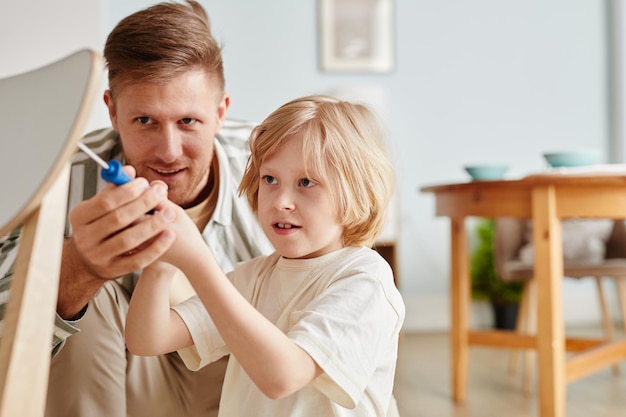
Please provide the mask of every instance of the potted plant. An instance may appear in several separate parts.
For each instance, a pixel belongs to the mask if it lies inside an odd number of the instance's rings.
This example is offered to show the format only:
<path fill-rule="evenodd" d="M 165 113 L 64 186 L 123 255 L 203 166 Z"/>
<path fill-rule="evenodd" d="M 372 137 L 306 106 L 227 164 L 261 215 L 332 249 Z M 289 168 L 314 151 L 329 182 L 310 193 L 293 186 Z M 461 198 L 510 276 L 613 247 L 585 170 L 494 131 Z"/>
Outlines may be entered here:
<path fill-rule="evenodd" d="M 516 320 L 523 288 L 523 282 L 505 282 L 497 275 L 494 257 L 494 241 L 495 221 L 491 219 L 480 219 L 476 225 L 475 231 L 476 237 L 476 243 L 471 255 L 471 279 L 472 297 L 476 300 L 488 300 L 493 308 L 494 318 L 494 327 L 498 329 L 515 329 Z"/>

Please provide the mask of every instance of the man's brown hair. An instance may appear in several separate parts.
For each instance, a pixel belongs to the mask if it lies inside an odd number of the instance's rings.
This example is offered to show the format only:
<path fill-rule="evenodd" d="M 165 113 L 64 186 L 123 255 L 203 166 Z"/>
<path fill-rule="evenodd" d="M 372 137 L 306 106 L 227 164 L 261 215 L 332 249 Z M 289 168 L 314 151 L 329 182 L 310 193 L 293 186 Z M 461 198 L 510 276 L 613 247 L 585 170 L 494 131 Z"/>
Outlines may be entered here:
<path fill-rule="evenodd" d="M 132 14 L 120 21 L 109 35 L 104 48 L 104 56 L 108 69 L 109 88 L 112 96 L 127 83 L 144 82 L 153 82 L 157 83 L 169 80 L 194 69 L 203 69 L 216 81 L 221 90 L 220 95 L 224 90 L 224 79 L 221 47 L 212 35 L 208 15 L 202 6 L 196 1 L 188 0 L 184 3 L 166 2 L 157 4 Z"/>

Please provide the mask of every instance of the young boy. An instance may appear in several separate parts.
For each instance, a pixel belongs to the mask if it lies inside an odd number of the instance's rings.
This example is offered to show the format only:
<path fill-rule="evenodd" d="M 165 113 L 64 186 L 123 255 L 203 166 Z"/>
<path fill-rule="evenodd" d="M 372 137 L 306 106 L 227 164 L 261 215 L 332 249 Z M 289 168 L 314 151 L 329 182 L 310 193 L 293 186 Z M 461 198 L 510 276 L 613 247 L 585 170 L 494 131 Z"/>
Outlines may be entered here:
<path fill-rule="evenodd" d="M 274 112 L 252 132 L 250 140 L 251 154 L 239 190 L 246 195 L 276 253 L 238 264 L 234 271 L 225 276 L 193 223 L 178 206 L 165 202 L 158 209 L 176 217 L 169 232 L 175 241 L 160 261 L 145 269 L 133 296 L 127 319 L 126 338 L 129 351 L 139 355 L 155 355 L 177 350 L 190 369 L 198 369 L 230 353 L 220 406 L 220 416 L 386 416 L 391 404 L 399 335 L 404 318 L 404 304 L 394 284 L 391 267 L 370 247 L 384 225 L 385 213 L 393 187 L 393 171 L 374 114 L 365 107 L 323 96 L 311 96 L 293 100 Z M 186 275 L 198 295 L 170 309 L 168 290 L 177 268 Z"/>

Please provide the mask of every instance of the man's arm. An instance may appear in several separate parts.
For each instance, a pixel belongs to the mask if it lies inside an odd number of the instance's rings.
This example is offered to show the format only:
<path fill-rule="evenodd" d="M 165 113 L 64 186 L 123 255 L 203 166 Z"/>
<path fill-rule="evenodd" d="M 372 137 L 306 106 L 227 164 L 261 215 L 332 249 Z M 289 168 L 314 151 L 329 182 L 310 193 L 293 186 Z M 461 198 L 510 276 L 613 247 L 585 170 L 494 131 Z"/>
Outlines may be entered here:
<path fill-rule="evenodd" d="M 61 318 L 71 321 L 77 319 L 88 303 L 97 293 L 106 281 L 92 274 L 85 266 L 78 253 L 72 238 L 65 240 L 63 247 L 63 254 L 61 264 L 61 270 L 57 303 L 57 312 Z"/>
<path fill-rule="evenodd" d="M 109 185 L 94 197 L 79 204 L 70 212 L 69 219 L 74 233 L 64 242 L 57 307 L 57 312 L 63 318 L 69 320 L 75 318 L 100 289 L 107 280 L 113 280 L 149 265 L 157 259 L 170 244 L 159 238 L 169 221 L 164 214 L 158 212 L 153 215 L 144 215 L 168 195 L 166 186 L 161 183 L 150 187 L 145 179 L 136 179 L 121 186 Z M 131 169 L 129 173 L 134 177 L 134 173 Z"/>
<path fill-rule="evenodd" d="M 18 228 L 6 236 L 0 238 L 0 328 L 7 302 L 10 295 L 10 289 L 13 276 L 14 265 L 19 249 L 19 242 L 21 235 L 21 228 Z M 58 315 L 56 315 L 54 333 L 52 343 L 52 355 L 56 354 L 60 349 L 64 341 L 70 336 L 78 331 L 70 320 L 65 321 Z"/>
<path fill-rule="evenodd" d="M 71 236 L 64 242 L 59 283 L 59 287 L 52 353 L 58 352 L 66 339 L 79 330 L 73 326 L 75 320 L 80 319 L 89 302 L 106 282 L 142 268 L 154 261 L 167 247 L 158 237 L 167 223 L 161 213 L 150 217 L 143 214 L 157 205 L 166 194 L 159 197 L 158 188 L 150 187 L 144 179 L 135 180 L 121 187 L 107 186 L 98 193 L 98 170 L 90 166 L 95 164 L 87 157 L 79 153 L 74 158 L 72 169 L 72 181 L 77 180 L 70 187 L 68 227 L 65 232 Z M 8 300 L 11 281 L 13 277 L 13 266 L 19 248 L 20 228 L 0 239 L 0 322 L 3 318 L 4 306 Z M 85 140 L 94 142 L 94 146 L 98 146 L 104 159 L 110 159 L 117 140 L 117 134 L 110 129 L 96 132 Z M 132 255 L 124 255 L 132 249 L 137 249 Z"/>

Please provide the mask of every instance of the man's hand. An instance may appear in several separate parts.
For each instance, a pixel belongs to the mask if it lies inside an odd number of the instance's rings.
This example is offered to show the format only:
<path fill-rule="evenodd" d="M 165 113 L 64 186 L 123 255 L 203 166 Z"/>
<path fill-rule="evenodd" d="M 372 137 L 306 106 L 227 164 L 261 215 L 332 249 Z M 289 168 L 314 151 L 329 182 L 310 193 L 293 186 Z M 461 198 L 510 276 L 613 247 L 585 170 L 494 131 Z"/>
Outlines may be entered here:
<path fill-rule="evenodd" d="M 74 234 L 64 243 L 57 309 L 58 313 L 65 319 L 70 319 L 78 314 L 107 280 L 115 279 L 149 265 L 161 256 L 170 246 L 173 241 L 173 233 L 167 231 L 168 224 L 175 216 L 171 210 L 156 211 L 152 216 L 144 214 L 167 199 L 167 186 L 161 182 L 154 182 L 151 187 L 144 178 L 137 178 L 126 184 L 119 186 L 109 185 L 94 197 L 79 204 L 70 212 L 69 218 Z M 124 167 L 131 177 L 135 177 L 135 171 L 130 167 Z"/>

